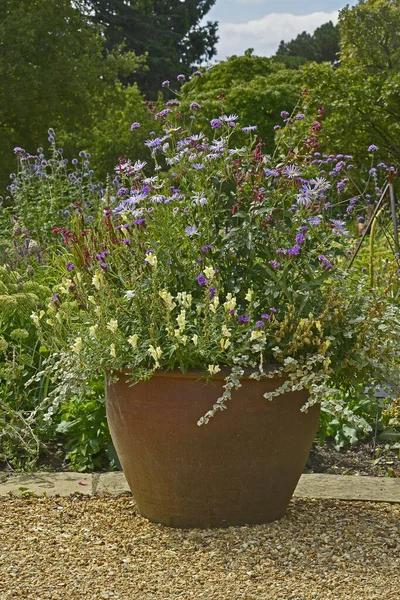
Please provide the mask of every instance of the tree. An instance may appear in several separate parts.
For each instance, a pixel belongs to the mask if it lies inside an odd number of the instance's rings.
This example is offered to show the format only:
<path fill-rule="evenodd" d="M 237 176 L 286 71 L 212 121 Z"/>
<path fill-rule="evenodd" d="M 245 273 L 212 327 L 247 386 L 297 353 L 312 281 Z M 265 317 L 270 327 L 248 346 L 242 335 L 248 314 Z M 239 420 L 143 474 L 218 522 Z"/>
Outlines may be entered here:
<path fill-rule="evenodd" d="M 179 74 L 189 75 L 193 66 L 210 59 L 217 53 L 215 47 L 217 40 L 217 22 L 209 22 L 205 25 L 199 25 L 216 0 L 86 0 L 86 16 L 103 27 L 107 48 L 113 49 L 124 43 L 127 50 L 132 50 L 139 55 L 147 53 L 147 63 L 150 69 L 145 73 L 137 74 L 134 79 L 148 98 L 156 99 L 162 80 L 173 79 Z M 132 77 L 124 81 L 133 82 Z"/>
<path fill-rule="evenodd" d="M 279 59 L 290 57 L 300 59 L 303 61 L 313 61 L 318 63 L 325 62 L 329 62 L 334 63 L 337 59 L 337 55 L 339 51 L 339 46 L 340 36 L 338 27 L 330 21 L 316 29 L 312 35 L 304 31 L 293 40 L 286 43 L 282 40 L 275 56 Z"/>
<path fill-rule="evenodd" d="M 241 126 L 257 125 L 257 134 L 263 138 L 265 152 L 274 152 L 274 126 L 279 123 L 283 125 L 280 113 L 283 109 L 291 112 L 299 100 L 301 87 L 301 75 L 299 71 L 291 70 L 269 58 L 254 56 L 249 49 L 244 56 L 232 56 L 210 68 L 203 76 L 187 83 L 182 89 L 182 101 L 184 105 L 189 105 L 192 101 L 200 104 L 202 108 L 196 112 L 196 119 L 194 123 L 208 122 L 212 119 L 224 114 L 230 114 L 235 113 L 239 115 Z M 237 144 L 243 143 L 245 134 L 237 132 Z"/>
<path fill-rule="evenodd" d="M 105 103 L 105 97 L 111 95 L 115 99 L 115 81 L 117 72 L 129 73 L 138 68 L 142 62 L 132 53 L 127 53 L 122 56 L 115 52 L 104 55 L 103 49 L 104 43 L 97 26 L 88 22 L 77 9 L 72 6 L 70 0 L 2 0 L 0 11 L 0 126 L 2 141 L 0 148 L 0 188 L 4 189 L 9 180 L 8 176 L 15 163 L 12 152 L 13 146 L 21 146 L 32 152 L 47 142 L 47 130 L 49 126 L 61 132 L 81 132 L 93 127 L 93 120 L 98 117 L 97 107 Z"/>
<path fill-rule="evenodd" d="M 392 0 L 364 0 L 351 9 L 347 7 L 340 14 L 339 24 L 341 39 L 340 67 L 336 70 L 326 65 L 307 65 L 304 71 L 305 77 L 305 84 L 311 91 L 308 102 L 315 105 L 322 104 L 325 109 L 325 120 L 322 138 L 325 147 L 332 151 L 344 151 L 354 155 L 359 162 L 370 161 L 367 148 L 372 144 L 378 145 L 381 160 L 398 163 L 400 159 L 400 41 L 398 33 L 400 26 L 400 3 Z"/>

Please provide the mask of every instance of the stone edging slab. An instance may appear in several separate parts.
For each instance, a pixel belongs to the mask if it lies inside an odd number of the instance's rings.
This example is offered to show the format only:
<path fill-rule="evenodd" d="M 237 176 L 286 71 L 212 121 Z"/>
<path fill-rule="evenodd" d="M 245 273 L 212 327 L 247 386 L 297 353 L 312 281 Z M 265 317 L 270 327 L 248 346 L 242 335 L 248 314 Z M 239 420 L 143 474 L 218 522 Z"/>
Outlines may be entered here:
<path fill-rule="evenodd" d="M 32 492 L 37 495 L 58 496 L 67 496 L 77 493 L 88 495 L 98 495 L 105 493 L 116 495 L 130 492 L 123 473 L 119 472 L 84 474 L 69 472 L 54 473 L 38 472 L 33 474 L 10 475 L 6 473 L 0 473 L 0 496 L 11 495 L 25 495 Z M 381 502 L 400 503 L 400 479 L 365 476 L 351 476 L 316 474 L 303 474 L 294 493 L 294 497 L 319 498 Z"/>

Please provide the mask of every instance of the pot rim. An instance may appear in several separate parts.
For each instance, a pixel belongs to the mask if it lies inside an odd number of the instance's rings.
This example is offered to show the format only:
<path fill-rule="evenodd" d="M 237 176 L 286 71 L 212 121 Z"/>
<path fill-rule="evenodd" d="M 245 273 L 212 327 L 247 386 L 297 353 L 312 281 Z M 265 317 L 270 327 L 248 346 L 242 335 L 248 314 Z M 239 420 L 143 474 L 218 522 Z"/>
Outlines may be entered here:
<path fill-rule="evenodd" d="M 155 377 L 166 377 L 188 379 L 219 381 L 220 380 L 225 381 L 226 377 L 231 373 L 231 367 L 222 367 L 220 371 L 216 374 L 205 376 L 205 371 L 197 368 L 189 369 L 185 373 L 178 369 L 173 369 L 169 370 L 163 369 L 159 369 L 155 371 L 149 380 Z M 239 380 L 251 380 L 258 381 L 251 376 L 252 373 L 258 372 L 258 369 L 254 369 L 246 367 L 243 375 L 239 377 Z M 274 371 L 279 367 L 284 366 L 279 363 L 274 363 L 272 364 L 266 364 L 263 368 L 264 373 L 268 374 Z M 111 374 L 111 376 L 124 377 L 128 377 L 131 371 L 127 370 L 114 370 Z M 261 377 L 260 381 L 271 379 L 284 381 L 287 377 L 283 374 L 278 374 L 273 377 Z M 108 379 L 110 373 L 106 371 L 106 379 Z M 147 381 L 146 379 L 139 381 Z"/>

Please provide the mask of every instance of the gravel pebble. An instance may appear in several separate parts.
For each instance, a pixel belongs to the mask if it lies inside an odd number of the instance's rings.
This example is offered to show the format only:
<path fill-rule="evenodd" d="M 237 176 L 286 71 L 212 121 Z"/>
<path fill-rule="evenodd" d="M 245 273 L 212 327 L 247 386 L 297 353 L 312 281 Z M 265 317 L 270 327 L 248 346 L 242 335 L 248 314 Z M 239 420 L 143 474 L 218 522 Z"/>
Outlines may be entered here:
<path fill-rule="evenodd" d="M 131 496 L 109 496 L 93 497 L 74 496 L 67 498 L 0 498 L 0 599 L 49 600 L 101 599 L 120 600 L 356 600 L 398 600 L 400 596 L 400 505 L 304 499 L 293 499 L 287 514 L 281 521 L 264 525 L 208 530 L 176 530 L 151 523 L 139 515 Z"/>

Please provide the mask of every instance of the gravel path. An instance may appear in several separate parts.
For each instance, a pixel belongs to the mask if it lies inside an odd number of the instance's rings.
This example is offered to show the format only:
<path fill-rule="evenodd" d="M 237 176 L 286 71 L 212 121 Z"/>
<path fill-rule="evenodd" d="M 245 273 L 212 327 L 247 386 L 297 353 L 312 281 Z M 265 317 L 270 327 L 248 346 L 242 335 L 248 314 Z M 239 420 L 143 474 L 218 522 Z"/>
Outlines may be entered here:
<path fill-rule="evenodd" d="M 243 600 L 398 600 L 400 596 L 400 505 L 322 500 L 296 499 L 291 503 L 287 516 L 280 521 L 268 525 L 211 530 L 174 530 L 150 523 L 138 515 L 132 496 L 113 496 L 90 497 L 74 496 L 67 498 L 0 498 L 0 599 L 49 600 L 108 599 L 117 600 Z"/>

